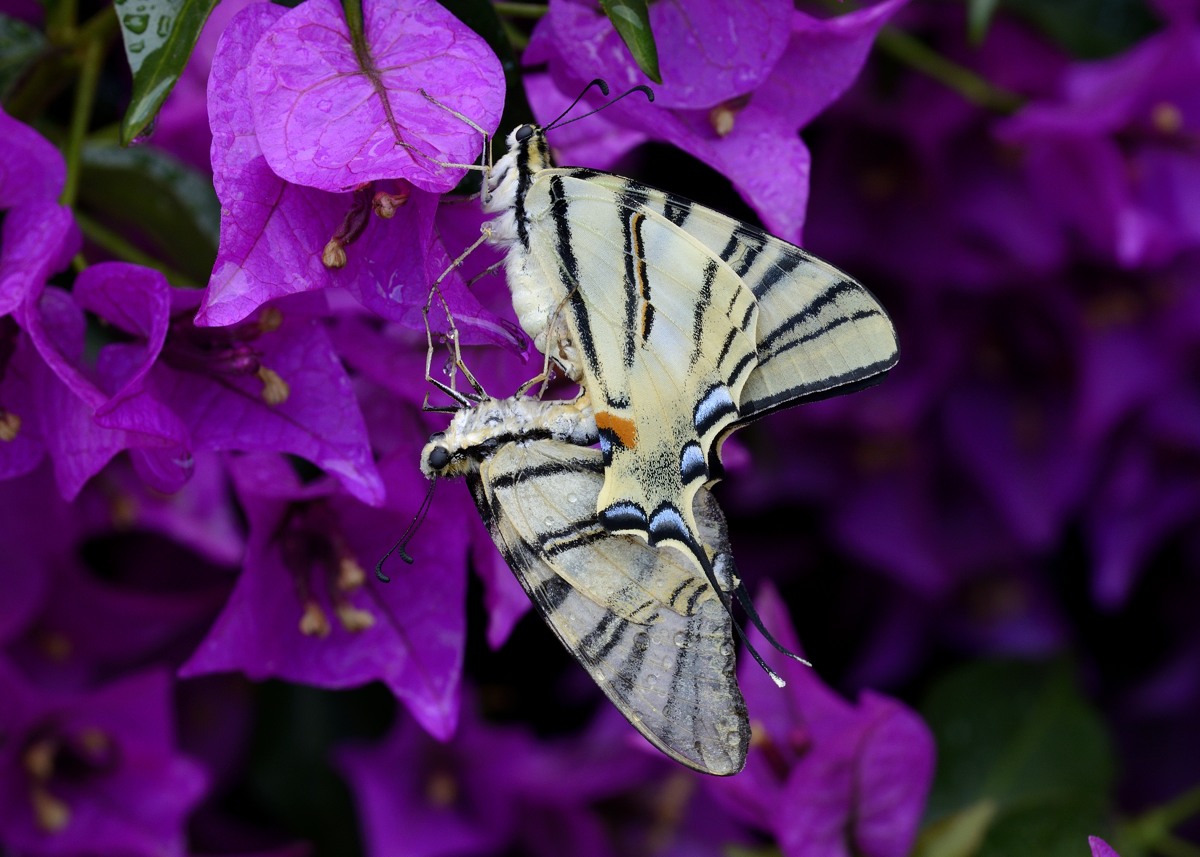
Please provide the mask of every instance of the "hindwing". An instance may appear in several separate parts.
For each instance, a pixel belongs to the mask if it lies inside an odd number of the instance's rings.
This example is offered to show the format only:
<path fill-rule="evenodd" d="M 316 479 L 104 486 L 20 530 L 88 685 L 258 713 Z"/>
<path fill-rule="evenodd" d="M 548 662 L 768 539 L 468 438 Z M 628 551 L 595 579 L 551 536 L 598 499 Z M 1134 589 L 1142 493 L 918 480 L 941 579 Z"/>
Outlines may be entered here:
<path fill-rule="evenodd" d="M 738 401 L 757 364 L 755 339 L 759 308 L 751 292 L 727 264 L 647 203 L 644 187 L 631 182 L 615 186 L 591 180 L 591 174 L 562 170 L 541 170 L 524 198 L 529 224 L 531 274 L 545 281 L 561 283 L 564 321 L 578 349 L 582 383 L 594 408 L 608 474 L 597 501 L 600 519 L 612 532 L 640 534 L 652 544 L 677 544 L 686 549 L 700 542 L 691 505 L 697 490 L 709 481 L 708 459 L 717 439 L 739 418 Z"/>
<path fill-rule="evenodd" d="M 549 627 L 635 728 L 660 750 L 691 768 L 723 776 L 743 768 L 750 734 L 743 700 L 736 682 L 731 620 L 717 595 L 692 562 L 672 547 L 654 547 L 636 536 L 610 534 L 596 517 L 596 501 L 603 482 L 601 453 L 555 441 L 506 445 L 468 477 L 478 508 L 514 573 Z M 704 490 L 696 496 L 696 518 L 703 543 L 711 546 L 714 578 L 733 588 L 732 562 L 723 516 L 710 494 Z"/>
<path fill-rule="evenodd" d="M 536 344 L 579 381 L 596 413 L 606 468 L 604 485 L 597 498 L 599 519 L 611 532 L 639 534 L 653 544 L 675 544 L 694 554 L 701 542 L 691 504 L 697 490 L 720 476 L 719 446 L 732 430 L 770 411 L 870 384 L 895 364 L 899 353 L 893 325 L 876 299 L 851 277 L 788 242 L 690 201 L 612 174 L 553 166 L 543 129 L 525 124 L 508 136 L 510 152 L 498 162 L 485 209 L 501 213 L 490 225 L 489 239 L 507 248 L 506 270 L 519 320 Z"/>

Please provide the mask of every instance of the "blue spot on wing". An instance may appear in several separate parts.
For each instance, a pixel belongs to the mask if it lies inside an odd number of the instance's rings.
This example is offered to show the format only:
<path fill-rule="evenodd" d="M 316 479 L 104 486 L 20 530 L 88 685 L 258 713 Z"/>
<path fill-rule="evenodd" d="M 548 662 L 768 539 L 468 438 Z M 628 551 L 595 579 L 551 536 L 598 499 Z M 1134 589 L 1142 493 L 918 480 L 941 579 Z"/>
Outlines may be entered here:
<path fill-rule="evenodd" d="M 644 510 L 635 503 L 628 501 L 622 501 L 613 504 L 599 513 L 599 519 L 603 526 L 610 531 L 625 531 L 629 530 L 646 531 L 647 527 L 647 519 Z"/>

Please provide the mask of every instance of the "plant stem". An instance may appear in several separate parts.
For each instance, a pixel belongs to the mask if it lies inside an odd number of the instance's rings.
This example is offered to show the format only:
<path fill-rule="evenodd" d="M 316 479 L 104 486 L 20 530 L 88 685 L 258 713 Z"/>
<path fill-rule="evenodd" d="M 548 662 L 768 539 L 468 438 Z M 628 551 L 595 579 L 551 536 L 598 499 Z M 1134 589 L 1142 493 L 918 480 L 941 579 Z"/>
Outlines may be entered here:
<path fill-rule="evenodd" d="M 78 5 L 77 0 L 54 0 L 47 4 L 46 25 L 46 33 L 51 42 L 58 45 L 66 44 L 71 41 L 75 31 L 78 14 Z"/>
<path fill-rule="evenodd" d="M 1178 796 L 1168 803 L 1148 813 L 1157 817 L 1168 827 L 1173 827 L 1193 816 L 1200 814 L 1200 785 Z"/>
<path fill-rule="evenodd" d="M 1200 847 L 1174 836 L 1166 836 L 1152 844 L 1152 849 L 1168 857 L 1200 857 Z"/>
<path fill-rule="evenodd" d="M 200 286 L 187 276 L 141 250 L 116 233 L 84 213 L 77 211 L 73 213 L 82 233 L 88 240 L 102 248 L 118 259 L 158 270 L 165 275 L 172 285 L 189 288 L 196 288 Z"/>
<path fill-rule="evenodd" d="M 342 5 L 348 28 L 350 32 L 352 45 L 363 69 L 371 67 L 370 54 L 365 39 L 361 0 L 343 0 Z"/>
<path fill-rule="evenodd" d="M 1128 837 L 1144 849 L 1175 857 L 1200 857 L 1200 849 L 1172 835 L 1171 829 L 1200 813 L 1200 786 L 1196 786 L 1163 805 L 1156 807 L 1129 821 L 1124 828 Z"/>
<path fill-rule="evenodd" d="M 105 48 L 104 42 L 90 38 L 83 43 L 83 54 L 69 129 L 64 152 L 67 168 L 66 182 L 59 201 L 64 205 L 73 207 L 77 196 L 81 163 L 81 150 L 91 117 Z"/>
<path fill-rule="evenodd" d="M 514 49 L 518 51 L 523 51 L 528 45 L 529 41 L 529 37 L 523 32 L 508 18 L 500 17 L 500 24 L 507 38 Z"/>
<path fill-rule="evenodd" d="M 1006 114 L 1014 112 L 1023 105 L 1023 97 L 993 84 L 970 69 L 943 56 L 908 33 L 891 26 L 886 26 L 879 32 L 876 43 L 879 48 L 898 60 L 921 72 L 957 92 L 969 101 L 987 109 Z"/>
<path fill-rule="evenodd" d="M 112 5 L 107 5 L 78 27 L 77 33 L 80 39 L 94 40 L 106 45 L 110 43 L 117 35 L 119 31 L 119 24 L 115 9 Z"/>
<path fill-rule="evenodd" d="M 495 11 L 500 15 L 515 18 L 539 19 L 545 16 L 547 9 L 546 5 L 534 3 L 514 2 L 494 2 Z"/>

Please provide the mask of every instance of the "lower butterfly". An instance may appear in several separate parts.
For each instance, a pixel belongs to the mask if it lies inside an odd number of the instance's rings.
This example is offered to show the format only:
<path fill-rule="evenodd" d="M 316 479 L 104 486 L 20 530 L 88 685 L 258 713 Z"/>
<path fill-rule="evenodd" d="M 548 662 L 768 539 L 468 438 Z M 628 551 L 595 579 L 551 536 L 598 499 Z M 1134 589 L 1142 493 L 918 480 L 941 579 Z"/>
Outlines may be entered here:
<path fill-rule="evenodd" d="M 750 734 L 745 707 L 736 680 L 729 595 L 739 588 L 722 512 L 709 492 L 701 489 L 692 500 L 707 572 L 700 576 L 694 561 L 673 547 L 649 545 L 642 537 L 611 534 L 597 518 L 596 505 L 605 477 L 594 414 L 571 403 L 520 398 L 486 399 L 457 411 L 446 431 L 433 435 L 422 452 L 422 469 L 429 478 L 465 476 L 479 512 L 513 572 L 552 631 L 635 728 L 661 751 L 692 769 L 716 775 L 736 774 L 745 764 Z"/>

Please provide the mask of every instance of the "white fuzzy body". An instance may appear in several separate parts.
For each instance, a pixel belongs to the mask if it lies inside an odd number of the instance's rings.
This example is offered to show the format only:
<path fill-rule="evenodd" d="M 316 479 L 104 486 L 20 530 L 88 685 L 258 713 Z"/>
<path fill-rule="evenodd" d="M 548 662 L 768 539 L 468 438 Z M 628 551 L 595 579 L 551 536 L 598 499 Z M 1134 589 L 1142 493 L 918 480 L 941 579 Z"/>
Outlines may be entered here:
<path fill-rule="evenodd" d="M 432 436 L 421 455 L 421 469 L 426 476 L 459 476 L 478 469 L 480 460 L 490 456 L 502 443 L 519 443 L 528 438 L 556 440 L 578 446 L 588 446 L 595 443 L 598 437 L 594 416 L 590 407 L 571 401 L 549 401 L 527 398 L 487 399 L 474 406 L 458 410 L 446 430 Z M 439 470 L 430 464 L 430 454 L 439 447 L 449 455 L 448 463 Z"/>
<path fill-rule="evenodd" d="M 517 140 L 518 128 L 507 137 L 508 152 L 495 164 L 482 205 L 483 212 L 499 214 L 487 224 L 487 242 L 504 251 L 506 279 L 519 323 L 532 340 L 536 349 L 554 359 L 572 380 L 579 380 L 581 372 L 575 348 L 562 315 L 562 304 L 567 296 L 558 279 L 536 276 L 529 246 L 522 241 L 520 222 L 523 198 L 536 181 L 539 173 L 553 167 L 541 130 L 537 128 L 527 140 Z M 527 176 L 525 187 L 521 187 L 522 170 Z M 517 163 L 523 155 L 525 160 L 523 169 Z M 525 226 L 533 226 L 525 213 Z"/>

